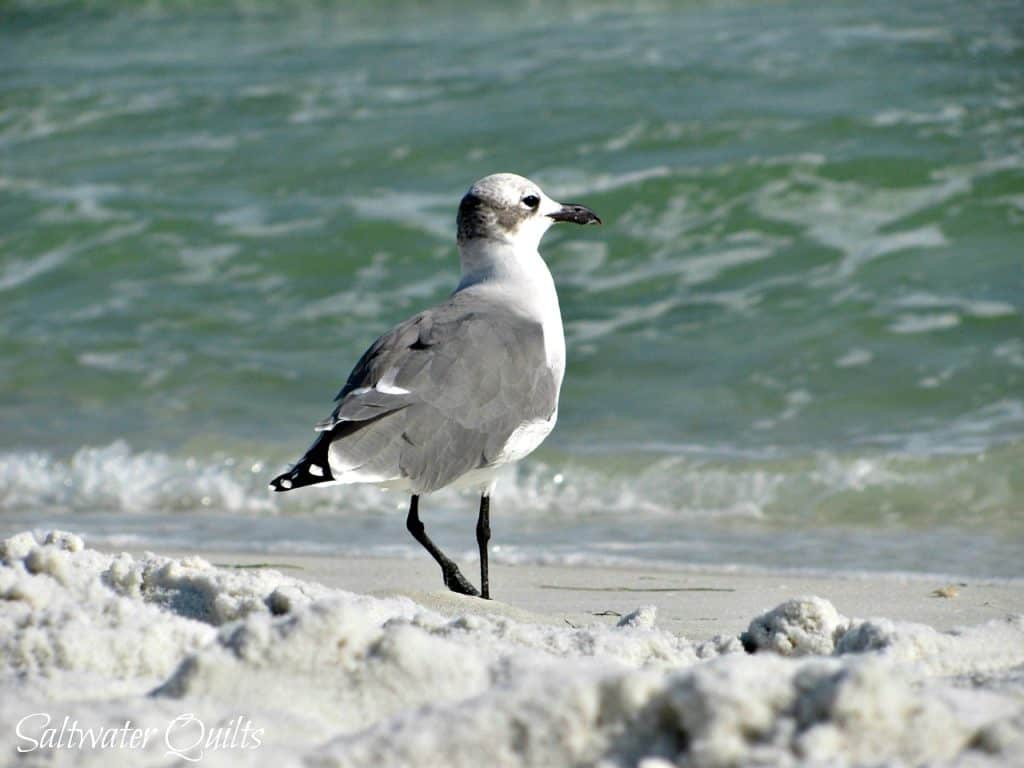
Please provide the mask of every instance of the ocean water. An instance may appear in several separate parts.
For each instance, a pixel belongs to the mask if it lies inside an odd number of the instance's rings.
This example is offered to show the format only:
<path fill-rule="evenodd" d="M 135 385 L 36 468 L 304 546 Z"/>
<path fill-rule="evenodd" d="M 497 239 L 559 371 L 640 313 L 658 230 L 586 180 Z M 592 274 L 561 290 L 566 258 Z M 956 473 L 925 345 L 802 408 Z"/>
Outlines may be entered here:
<path fill-rule="evenodd" d="M 423 556 L 404 530 L 405 498 L 370 488 L 313 489 L 272 497 L 265 483 L 303 452 L 353 363 L 380 332 L 448 294 L 457 278 L 453 215 L 471 181 L 493 171 L 515 171 L 534 178 L 554 197 L 588 204 L 604 218 L 604 228 L 552 230 L 542 248 L 559 288 L 569 350 L 558 428 L 538 451 L 501 480 L 492 505 L 495 557 L 509 561 L 645 561 L 674 565 L 902 571 L 1004 577 L 1024 577 L 1024 6 L 1017 2 L 908 2 L 810 2 L 548 3 L 491 11 L 469 2 L 359 4 L 355 9 L 323 3 L 0 3 L 0 533 L 56 526 L 83 532 L 92 544 L 160 548 L 210 547 Z M 476 499 L 445 492 L 423 501 L 423 519 L 442 545 L 465 558 L 472 554 Z"/>

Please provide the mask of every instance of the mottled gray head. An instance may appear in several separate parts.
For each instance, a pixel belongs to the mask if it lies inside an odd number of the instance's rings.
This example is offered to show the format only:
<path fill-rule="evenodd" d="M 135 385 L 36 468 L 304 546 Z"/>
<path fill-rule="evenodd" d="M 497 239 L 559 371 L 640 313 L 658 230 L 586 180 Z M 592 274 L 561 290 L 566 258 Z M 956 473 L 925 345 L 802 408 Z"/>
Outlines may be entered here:
<path fill-rule="evenodd" d="M 580 205 L 559 203 L 546 196 L 537 184 L 525 178 L 511 173 L 500 173 L 487 176 L 474 183 L 460 202 L 457 219 L 458 242 L 463 243 L 476 239 L 492 240 L 520 247 L 536 248 L 544 232 L 555 222 L 568 221 L 580 224 L 600 224 L 600 219 L 592 211 Z"/>

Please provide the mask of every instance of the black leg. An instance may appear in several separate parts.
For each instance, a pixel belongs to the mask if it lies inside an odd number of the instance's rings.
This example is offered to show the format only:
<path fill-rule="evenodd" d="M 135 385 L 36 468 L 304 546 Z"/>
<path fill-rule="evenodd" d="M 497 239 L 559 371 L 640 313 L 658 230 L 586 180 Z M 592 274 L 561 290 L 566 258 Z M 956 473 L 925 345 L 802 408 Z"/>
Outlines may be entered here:
<path fill-rule="evenodd" d="M 418 495 L 412 495 L 410 507 L 407 519 L 407 528 L 413 536 L 431 555 L 441 568 L 445 585 L 453 592 L 473 596 L 479 596 L 479 592 L 469 583 L 460 571 L 457 565 L 440 550 L 432 541 L 426 533 L 425 528 L 418 515 Z"/>
<path fill-rule="evenodd" d="M 481 597 L 489 600 L 488 557 L 488 544 L 490 537 L 489 514 L 489 495 L 482 495 L 481 498 L 476 533 L 480 556 L 481 578 Z"/>

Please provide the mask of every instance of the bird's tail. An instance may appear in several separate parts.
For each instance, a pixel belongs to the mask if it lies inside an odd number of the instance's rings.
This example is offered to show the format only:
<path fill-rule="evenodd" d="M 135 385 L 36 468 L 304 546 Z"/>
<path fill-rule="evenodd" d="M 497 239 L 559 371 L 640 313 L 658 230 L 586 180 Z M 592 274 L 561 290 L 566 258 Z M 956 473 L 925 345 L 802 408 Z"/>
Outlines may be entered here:
<path fill-rule="evenodd" d="M 328 449 L 331 441 L 330 432 L 324 432 L 319 435 L 317 439 L 303 457 L 288 471 L 274 478 L 269 485 L 270 489 L 276 492 L 283 492 L 306 486 L 329 482 L 334 480 L 329 464 Z"/>

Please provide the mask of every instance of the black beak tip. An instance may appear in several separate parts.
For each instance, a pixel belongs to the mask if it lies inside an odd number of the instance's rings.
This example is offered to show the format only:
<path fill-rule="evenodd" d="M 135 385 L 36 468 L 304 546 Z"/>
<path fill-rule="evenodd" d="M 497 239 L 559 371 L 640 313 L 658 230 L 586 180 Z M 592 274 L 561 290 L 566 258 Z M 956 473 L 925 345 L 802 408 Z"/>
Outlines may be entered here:
<path fill-rule="evenodd" d="M 557 222 L 570 222 L 582 225 L 599 225 L 603 223 L 601 219 L 592 211 L 588 208 L 584 206 L 576 204 L 565 204 L 557 211 L 548 215 Z"/>

